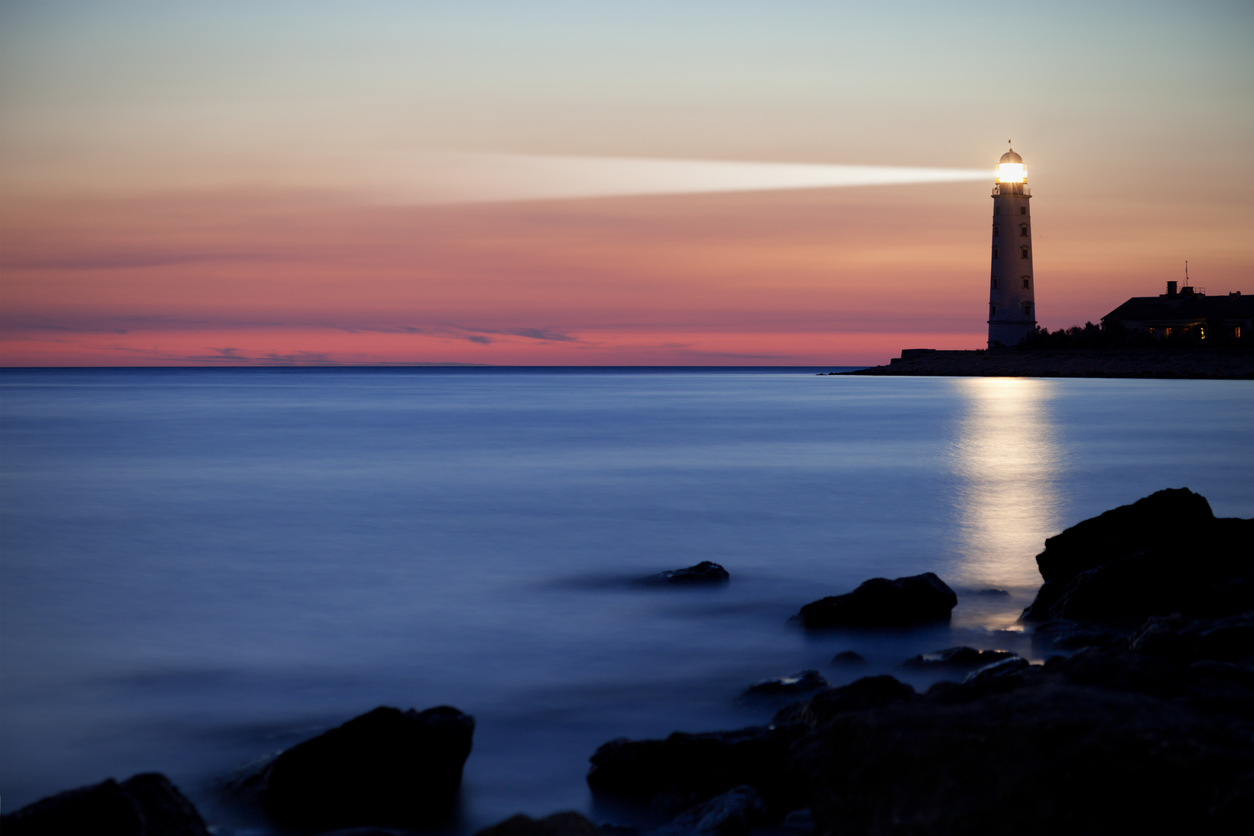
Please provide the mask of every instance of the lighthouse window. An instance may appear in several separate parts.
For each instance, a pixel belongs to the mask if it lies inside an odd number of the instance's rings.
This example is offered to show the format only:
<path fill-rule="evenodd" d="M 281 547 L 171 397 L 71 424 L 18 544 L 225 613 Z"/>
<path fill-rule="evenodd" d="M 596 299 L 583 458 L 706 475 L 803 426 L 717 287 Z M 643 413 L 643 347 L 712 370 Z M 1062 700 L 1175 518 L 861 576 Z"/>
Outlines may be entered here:
<path fill-rule="evenodd" d="M 994 210 L 994 215 L 999 215 L 1000 213 L 1000 207 L 995 205 Z"/>
<path fill-rule="evenodd" d="M 995 316 L 997 310 L 996 305 L 990 305 L 990 316 Z"/>
<path fill-rule="evenodd" d="M 1026 215 L 1027 213 L 1027 207 L 1022 205 L 1021 210 L 1021 215 Z"/>
<path fill-rule="evenodd" d="M 994 276 L 991 280 L 991 285 L 992 289 L 998 289 L 998 278 Z"/>
<path fill-rule="evenodd" d="M 992 257 L 993 259 L 997 259 L 999 258 L 998 247 L 993 247 L 992 250 Z"/>
<path fill-rule="evenodd" d="M 1021 237 L 1026 237 L 1028 234 L 1028 227 L 1025 225 L 1021 225 Z"/>
<path fill-rule="evenodd" d="M 1027 276 L 1022 279 L 1022 285 L 1024 289 L 1030 288 L 1030 280 Z"/>
<path fill-rule="evenodd" d="M 1029 248 L 1023 247 L 1021 250 L 1021 259 L 1029 259 Z"/>
<path fill-rule="evenodd" d="M 993 236 L 995 237 L 999 236 L 999 225 L 994 223 L 993 228 Z"/>
<path fill-rule="evenodd" d="M 1031 311 L 1031 306 L 1028 302 L 1023 305 L 1023 313 L 1025 317 L 1030 315 Z"/>

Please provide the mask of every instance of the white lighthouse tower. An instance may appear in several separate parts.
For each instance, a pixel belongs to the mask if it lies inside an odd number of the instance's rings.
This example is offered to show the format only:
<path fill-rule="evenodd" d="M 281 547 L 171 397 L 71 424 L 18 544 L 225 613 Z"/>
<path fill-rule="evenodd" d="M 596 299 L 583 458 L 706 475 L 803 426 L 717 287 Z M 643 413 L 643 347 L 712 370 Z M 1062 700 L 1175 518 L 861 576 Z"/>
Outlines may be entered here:
<path fill-rule="evenodd" d="M 1034 294 L 1035 287 L 1029 203 L 1031 195 L 1026 180 L 1026 170 L 1021 157 L 1011 149 L 1000 158 L 995 185 L 992 191 L 993 204 L 988 347 L 1017 345 L 1034 332 L 1036 324 Z"/>

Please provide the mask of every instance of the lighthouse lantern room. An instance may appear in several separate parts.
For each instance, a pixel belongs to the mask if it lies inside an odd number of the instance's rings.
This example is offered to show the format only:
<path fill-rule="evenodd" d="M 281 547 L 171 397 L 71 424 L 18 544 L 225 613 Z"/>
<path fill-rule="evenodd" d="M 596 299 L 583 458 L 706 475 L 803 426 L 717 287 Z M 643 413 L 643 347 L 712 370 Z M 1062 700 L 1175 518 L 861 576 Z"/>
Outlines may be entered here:
<path fill-rule="evenodd" d="M 1029 202 L 1032 195 L 1026 181 L 1026 168 L 1020 155 L 1011 149 L 1001 157 L 992 193 L 993 203 L 988 346 L 992 348 L 1018 345 L 1034 332 L 1036 326 L 1034 292 L 1035 287 Z"/>

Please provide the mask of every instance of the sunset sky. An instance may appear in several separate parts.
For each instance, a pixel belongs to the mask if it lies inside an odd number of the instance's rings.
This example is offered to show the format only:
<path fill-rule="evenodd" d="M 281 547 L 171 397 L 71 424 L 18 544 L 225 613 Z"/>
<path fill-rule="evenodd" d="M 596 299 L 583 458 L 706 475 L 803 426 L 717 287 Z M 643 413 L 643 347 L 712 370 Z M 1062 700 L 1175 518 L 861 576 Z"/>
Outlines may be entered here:
<path fill-rule="evenodd" d="M 1254 287 L 1254 4 L 691 2 L 202 2 L 2 2 L 0 17 L 0 363 L 11 366 L 340 364 L 813 365 L 879 363 L 907 347 L 978 348 L 985 342 L 992 170 L 1009 139 L 1026 161 L 1032 188 L 1037 316 L 1050 329 L 1096 320 L 1130 296 L 1157 294 L 1188 265 L 1193 284 L 1215 295 Z"/>

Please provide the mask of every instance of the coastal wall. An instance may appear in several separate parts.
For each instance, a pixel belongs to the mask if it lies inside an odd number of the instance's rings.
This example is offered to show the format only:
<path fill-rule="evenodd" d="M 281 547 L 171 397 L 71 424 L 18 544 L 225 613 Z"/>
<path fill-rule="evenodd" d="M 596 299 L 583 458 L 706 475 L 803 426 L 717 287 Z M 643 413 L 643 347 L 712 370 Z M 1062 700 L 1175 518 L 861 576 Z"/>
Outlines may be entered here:
<path fill-rule="evenodd" d="M 975 376 L 1132 378 L 1195 379 L 1254 379 L 1254 351 L 1242 348 L 1213 350 L 1147 348 L 1143 349 L 1104 349 L 951 351 L 908 349 L 888 365 L 832 374 L 925 376 Z"/>

